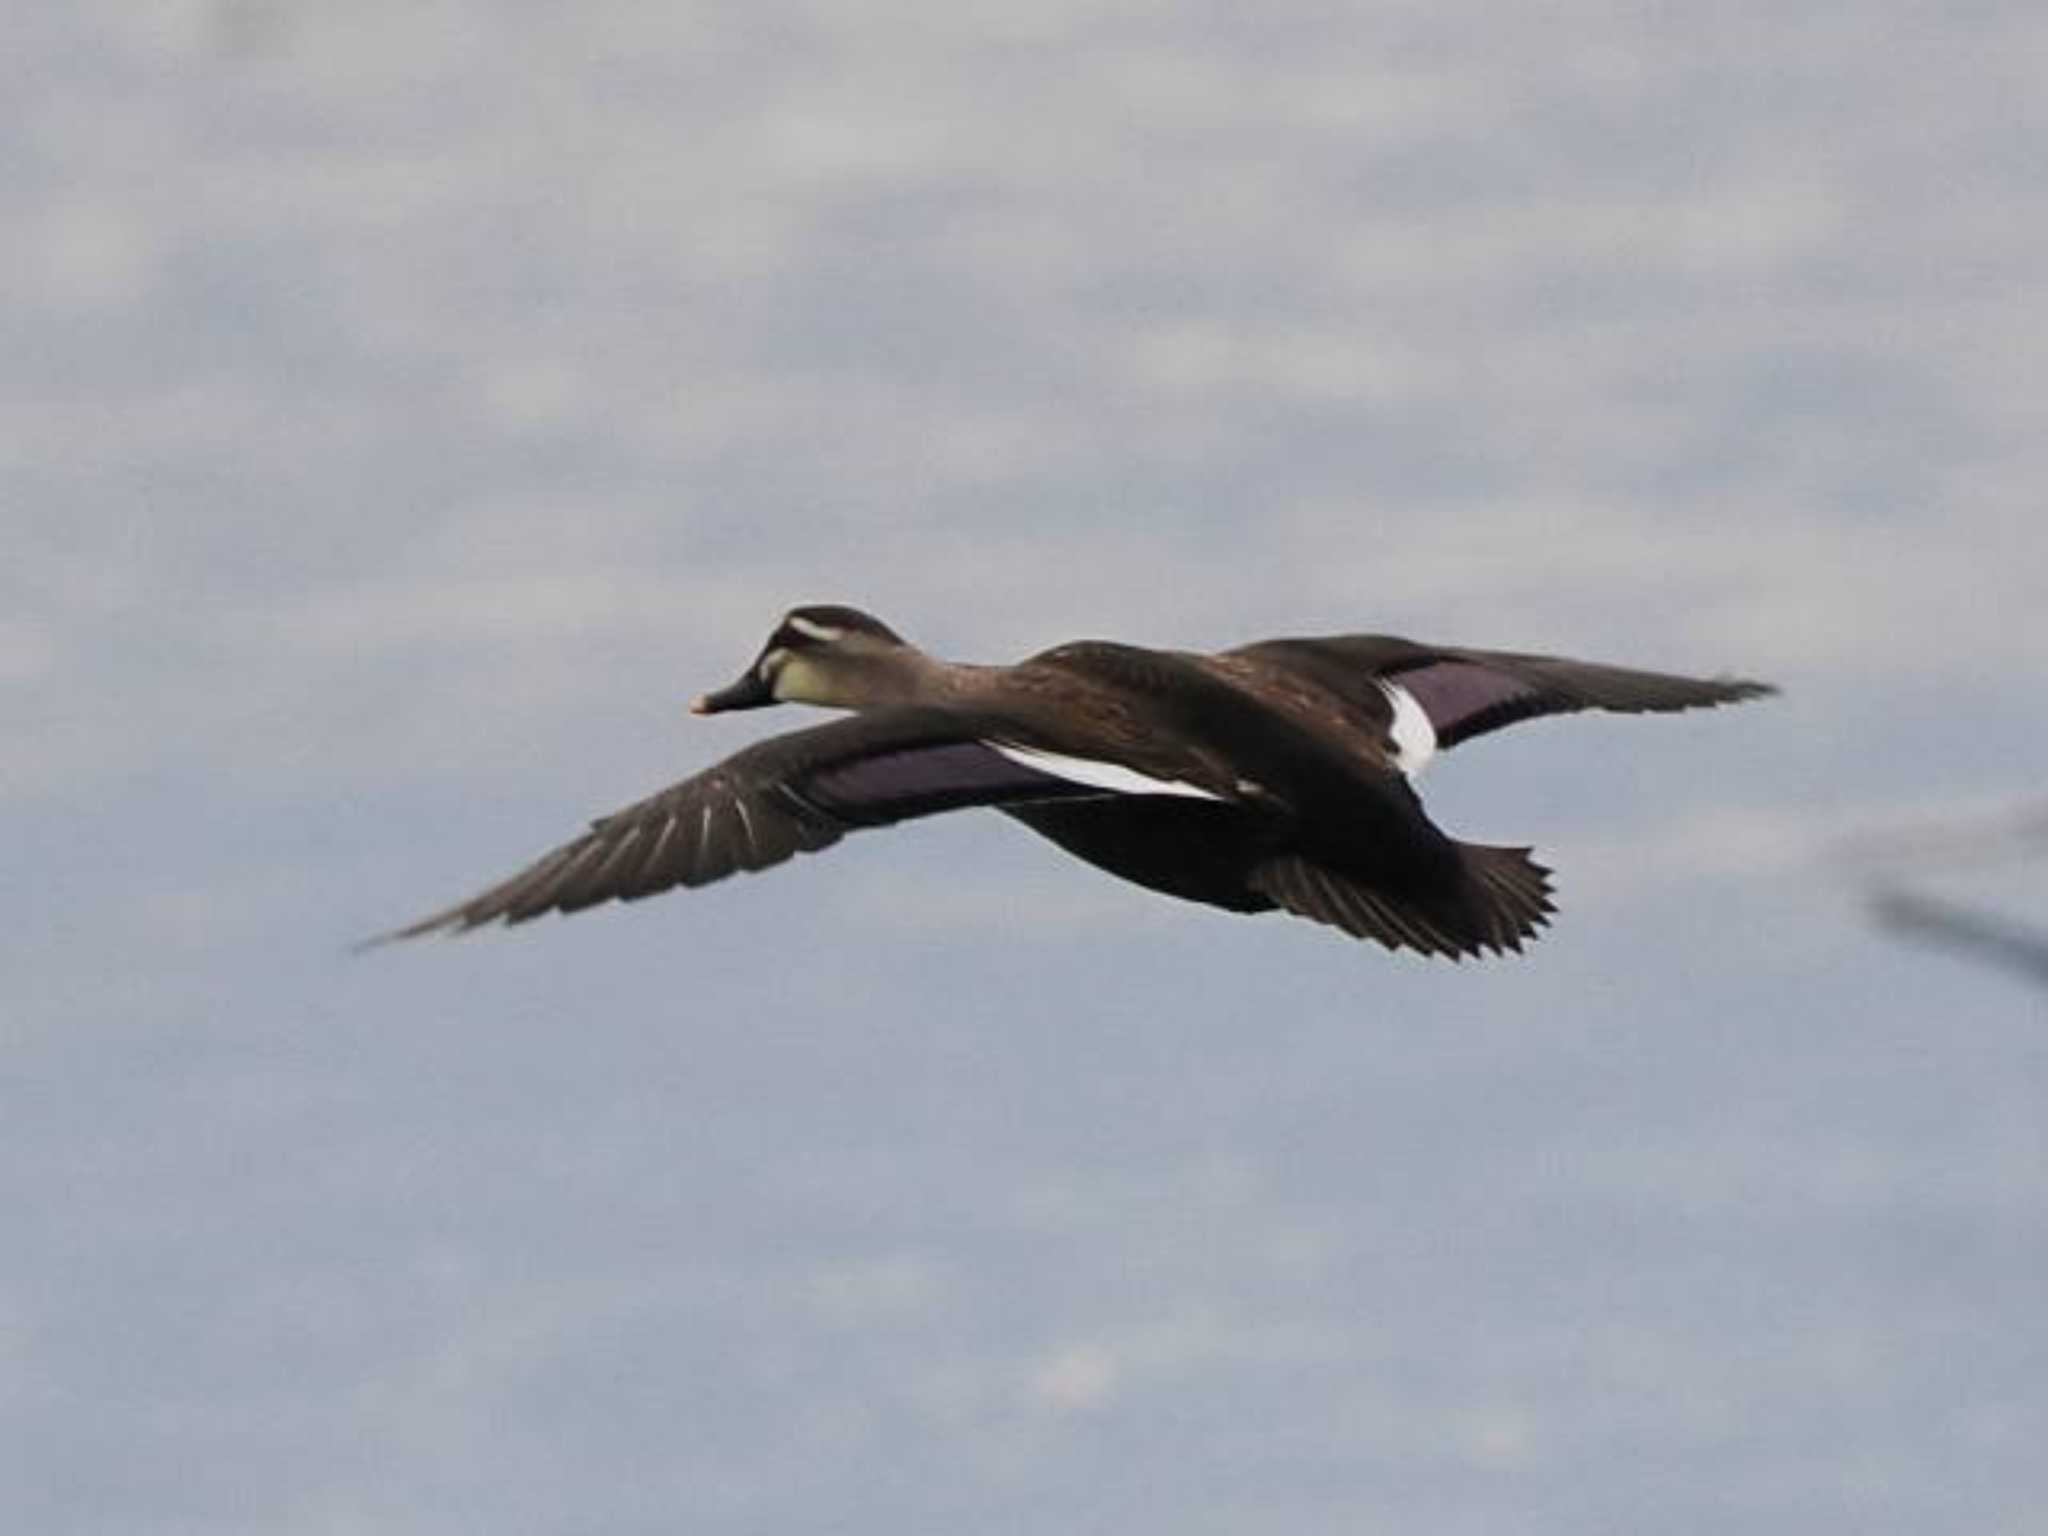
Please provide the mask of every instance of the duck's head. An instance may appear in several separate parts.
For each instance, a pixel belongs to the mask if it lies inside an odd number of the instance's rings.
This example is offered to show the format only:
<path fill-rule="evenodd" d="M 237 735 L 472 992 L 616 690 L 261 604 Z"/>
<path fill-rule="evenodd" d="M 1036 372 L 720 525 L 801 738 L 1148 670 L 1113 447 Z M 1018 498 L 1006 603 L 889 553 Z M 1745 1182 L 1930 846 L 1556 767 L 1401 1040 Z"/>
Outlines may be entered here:
<path fill-rule="evenodd" d="M 791 609 L 777 625 L 754 662 L 729 686 L 697 697 L 690 706 L 694 714 L 710 714 L 786 702 L 799 702 L 839 708 L 857 708 L 892 696 L 892 683 L 918 653 L 884 623 L 861 611 L 841 605 L 807 605 Z"/>

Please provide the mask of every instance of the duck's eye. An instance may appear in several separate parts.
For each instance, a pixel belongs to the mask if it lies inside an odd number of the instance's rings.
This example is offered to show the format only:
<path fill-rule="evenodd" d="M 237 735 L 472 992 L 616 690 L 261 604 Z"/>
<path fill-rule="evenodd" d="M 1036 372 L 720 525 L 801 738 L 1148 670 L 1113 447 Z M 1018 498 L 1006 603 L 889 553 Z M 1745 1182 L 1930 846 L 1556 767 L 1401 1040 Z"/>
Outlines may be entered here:
<path fill-rule="evenodd" d="M 799 615 L 792 615 L 788 618 L 786 627 L 800 636 L 826 644 L 834 643 L 842 639 L 846 632 L 844 628 L 824 623 Z"/>

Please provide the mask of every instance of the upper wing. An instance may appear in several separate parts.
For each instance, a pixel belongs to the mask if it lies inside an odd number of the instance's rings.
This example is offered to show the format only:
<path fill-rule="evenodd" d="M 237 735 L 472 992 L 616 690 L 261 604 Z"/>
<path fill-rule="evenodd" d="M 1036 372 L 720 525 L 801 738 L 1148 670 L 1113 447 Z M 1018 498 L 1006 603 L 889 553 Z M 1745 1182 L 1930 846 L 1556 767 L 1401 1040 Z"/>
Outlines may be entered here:
<path fill-rule="evenodd" d="M 904 708 L 855 717 L 757 742 L 715 766 L 593 823 L 589 830 L 480 894 L 368 942 L 373 944 L 440 931 L 462 931 L 500 920 L 516 924 L 551 910 L 567 913 L 612 899 L 631 900 L 677 886 L 697 887 L 739 871 L 756 871 L 831 845 L 848 831 L 972 805 L 996 805 L 1100 795 L 1105 791 L 1022 763 L 979 738 L 971 721 L 947 712 Z"/>
<path fill-rule="evenodd" d="M 1440 747 L 1451 747 L 1469 738 L 1531 717 L 1593 709 L 1630 713 L 1674 711 L 1718 705 L 1775 693 L 1771 685 L 1730 677 L 1699 679 L 1531 654 L 1429 646 L 1389 636 L 1361 635 L 1269 640 L 1224 653 L 1314 684 L 1352 707 L 1379 714 L 1388 708 L 1384 685 L 1395 685 L 1413 698 L 1427 717 Z"/>

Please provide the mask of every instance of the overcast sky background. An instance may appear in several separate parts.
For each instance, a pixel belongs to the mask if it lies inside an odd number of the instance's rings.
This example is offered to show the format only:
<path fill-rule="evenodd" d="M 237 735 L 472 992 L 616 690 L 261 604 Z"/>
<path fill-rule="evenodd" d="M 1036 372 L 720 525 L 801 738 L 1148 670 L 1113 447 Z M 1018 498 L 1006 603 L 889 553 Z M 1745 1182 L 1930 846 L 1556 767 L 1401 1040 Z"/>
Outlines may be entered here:
<path fill-rule="evenodd" d="M 1835 847 L 2029 801 L 2048 759 L 2047 13 L 2023 3 L 1162 5 L 82 0 L 9 20 L 0 178 L 0 821 L 0 1525 L 13 1532 L 423 1536 L 439 1532 L 2016 1533 L 2048 1529 L 2048 1005 L 2022 977 L 1885 937 Z M 796 716 L 689 720 L 684 700 L 734 675 L 784 606 L 851 600 L 944 654 L 995 661 L 1082 634 L 1209 648 L 1273 633 L 1371 629 L 1778 680 L 1783 699 L 1691 718 L 1545 722 L 1486 739 L 1431 768 L 1430 804 L 1461 835 L 1534 844 L 1559 873 L 1558 924 L 1524 959 L 1456 968 L 1123 888 L 990 815 L 930 822 L 714 890 L 358 959 L 345 946 L 500 875 L 605 812 Z M 2038 861 L 1881 873 L 2037 926 L 2048 920 Z"/>

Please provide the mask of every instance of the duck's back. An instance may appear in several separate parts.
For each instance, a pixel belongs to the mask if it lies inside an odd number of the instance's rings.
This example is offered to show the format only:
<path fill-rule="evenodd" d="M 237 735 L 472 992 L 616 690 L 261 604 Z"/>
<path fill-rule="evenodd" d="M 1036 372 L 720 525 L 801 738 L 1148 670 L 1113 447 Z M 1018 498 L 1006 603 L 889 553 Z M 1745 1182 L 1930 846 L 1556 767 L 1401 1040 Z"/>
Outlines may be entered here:
<path fill-rule="evenodd" d="M 1392 865 L 1415 879 L 1450 878 L 1456 858 L 1451 843 L 1427 818 L 1405 779 L 1377 748 L 1378 737 L 1347 736 L 1329 722 L 1285 706 L 1207 656 L 1080 640 L 1044 652 L 1021 667 L 1066 680 L 1091 708 L 1114 708 L 1123 750 L 1202 763 L 1202 781 L 1242 805 L 1284 812 L 1301 849 L 1340 864 Z"/>

